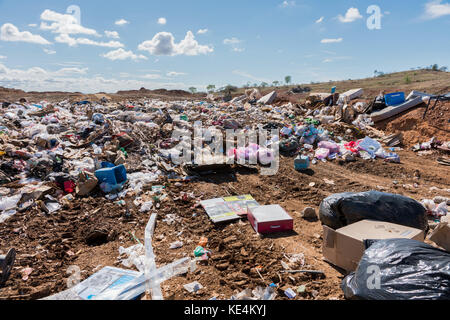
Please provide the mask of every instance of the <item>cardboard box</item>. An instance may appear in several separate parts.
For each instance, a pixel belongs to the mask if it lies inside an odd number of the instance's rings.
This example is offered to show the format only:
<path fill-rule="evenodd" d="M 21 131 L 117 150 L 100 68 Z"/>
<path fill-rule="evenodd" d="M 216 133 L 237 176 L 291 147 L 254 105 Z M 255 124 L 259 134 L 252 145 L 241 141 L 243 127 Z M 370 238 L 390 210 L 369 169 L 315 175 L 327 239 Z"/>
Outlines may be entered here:
<path fill-rule="evenodd" d="M 248 219 L 255 231 L 262 234 L 267 233 L 271 233 L 288 231 L 293 230 L 293 220 L 285 210 L 281 206 L 277 205 L 268 205 L 266 206 L 261 206 L 249 208 L 248 213 Z"/>
<path fill-rule="evenodd" d="M 439 246 L 450 252 L 450 216 L 448 215 L 443 217 L 442 216 L 440 224 L 434 229 L 429 239 L 435 243 Z"/>
<path fill-rule="evenodd" d="M 378 240 L 396 238 L 401 238 L 412 239 L 420 241 L 424 241 L 424 233 L 422 230 L 409 227 L 386 222 L 367 220 L 363 220 L 336 230 L 323 226 L 324 231 L 323 242 L 323 255 L 327 261 L 347 271 L 355 271 L 365 250 L 363 240 Z"/>

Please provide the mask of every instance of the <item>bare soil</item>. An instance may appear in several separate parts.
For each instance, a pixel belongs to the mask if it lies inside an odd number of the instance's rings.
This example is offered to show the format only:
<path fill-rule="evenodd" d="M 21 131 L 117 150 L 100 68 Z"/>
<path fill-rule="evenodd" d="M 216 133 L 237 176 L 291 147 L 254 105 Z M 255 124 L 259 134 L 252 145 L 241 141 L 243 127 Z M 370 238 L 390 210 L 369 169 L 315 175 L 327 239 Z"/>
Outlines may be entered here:
<path fill-rule="evenodd" d="M 321 251 L 322 241 L 322 229 L 320 221 L 308 221 L 301 218 L 299 213 L 308 205 L 318 210 L 319 203 L 327 196 L 337 192 L 377 190 L 405 195 L 419 200 L 436 196 L 449 196 L 450 167 L 438 166 L 435 160 L 438 154 L 422 157 L 410 151 L 400 151 L 402 164 L 386 163 L 380 160 L 370 161 L 358 160 L 352 163 L 326 162 L 312 167 L 310 172 L 302 173 L 293 170 L 293 158 L 282 158 L 279 173 L 274 176 L 265 176 L 240 170 L 229 173 L 207 176 L 201 181 L 187 183 L 180 187 L 167 184 L 171 200 L 162 203 L 155 232 L 154 249 L 159 266 L 185 256 L 193 257 L 193 251 L 201 237 L 209 238 L 208 248 L 212 253 L 212 258 L 205 264 L 200 265 L 194 274 L 174 278 L 162 284 L 162 289 L 166 299 L 208 299 L 215 295 L 220 299 L 227 299 L 236 291 L 276 282 L 280 287 L 306 285 L 306 293 L 297 299 L 343 299 L 340 284 L 344 274 L 323 260 Z M 37 299 L 65 290 L 69 266 L 75 265 L 81 267 L 83 280 L 103 266 L 121 266 L 117 259 L 119 246 L 127 247 L 136 243 L 129 233 L 133 233 L 143 242 L 143 234 L 149 215 L 141 213 L 128 201 L 131 215 L 127 216 L 125 208 L 94 194 L 90 197 L 77 200 L 72 207 L 49 216 L 36 211 L 17 214 L 5 222 L 0 230 L 0 248 L 15 247 L 18 253 L 16 264 L 6 287 L 0 290 L 0 299 Z M 294 232 L 269 237 L 259 238 L 247 221 L 217 226 L 211 223 L 203 209 L 196 204 L 196 199 L 173 201 L 181 192 L 193 192 L 198 200 L 230 195 L 251 194 L 261 204 L 279 203 L 295 220 Z M 306 274 L 288 275 L 281 273 L 283 254 L 304 253 L 306 262 L 304 269 L 325 271 L 325 279 Z M 196 294 L 190 294 L 181 286 L 194 280 L 198 281 L 205 287 Z M 180 219 L 179 223 L 169 225 L 162 221 L 167 214 L 176 214 Z M 27 281 L 22 280 L 21 270 L 29 266 L 34 269 Z M 183 248 L 169 250 L 170 243 L 181 239 L 184 243 Z M 262 267 L 260 275 L 255 271 L 255 267 Z M 333 185 L 327 184 L 324 179 L 335 181 Z M 278 298 L 286 299 L 281 293 Z"/>

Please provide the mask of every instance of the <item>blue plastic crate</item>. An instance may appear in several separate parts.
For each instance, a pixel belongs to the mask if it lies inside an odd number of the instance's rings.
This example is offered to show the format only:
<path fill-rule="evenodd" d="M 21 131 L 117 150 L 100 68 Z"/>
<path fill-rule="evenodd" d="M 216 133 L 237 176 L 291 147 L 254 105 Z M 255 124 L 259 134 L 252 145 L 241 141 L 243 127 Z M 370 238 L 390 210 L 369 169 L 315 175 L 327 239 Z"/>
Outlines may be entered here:
<path fill-rule="evenodd" d="M 298 156 L 294 161 L 294 166 L 296 170 L 301 171 L 305 170 L 309 168 L 309 158 L 306 156 Z"/>
<path fill-rule="evenodd" d="M 125 165 L 121 165 L 111 168 L 105 168 L 95 171 L 95 175 L 99 181 L 99 183 L 101 183 L 105 182 L 112 186 L 122 185 L 123 184 L 127 181 L 127 177 L 126 170 L 124 166 Z"/>
<path fill-rule="evenodd" d="M 101 162 L 101 167 L 102 169 L 107 168 L 113 168 L 116 166 L 112 163 L 108 162 L 103 161 L 105 162 Z"/>
<path fill-rule="evenodd" d="M 405 93 L 403 92 L 398 92 L 394 93 L 390 93 L 385 95 L 385 102 L 387 106 L 393 106 L 401 104 L 405 102 Z"/>

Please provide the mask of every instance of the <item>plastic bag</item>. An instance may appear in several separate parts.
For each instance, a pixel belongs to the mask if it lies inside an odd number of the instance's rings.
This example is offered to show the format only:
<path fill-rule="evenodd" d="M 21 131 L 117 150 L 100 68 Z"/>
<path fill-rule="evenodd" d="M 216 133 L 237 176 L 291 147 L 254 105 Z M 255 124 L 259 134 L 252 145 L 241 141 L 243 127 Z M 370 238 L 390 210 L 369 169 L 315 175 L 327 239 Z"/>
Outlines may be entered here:
<path fill-rule="evenodd" d="M 145 258 L 145 253 L 144 246 L 140 243 L 127 248 L 125 248 L 121 246 L 119 248 L 119 256 L 126 256 L 126 258 L 119 258 L 124 266 L 128 268 L 132 267 L 134 265 L 140 272 L 144 272 Z"/>
<path fill-rule="evenodd" d="M 366 137 L 359 143 L 358 148 L 361 150 L 363 150 L 369 153 L 372 157 L 373 158 L 375 158 L 375 153 L 376 155 L 377 150 L 381 148 L 381 144 L 377 141 L 368 137 Z"/>
<path fill-rule="evenodd" d="M 339 147 L 335 142 L 327 141 L 322 141 L 318 143 L 318 148 L 321 148 L 330 150 L 330 153 L 339 153 Z"/>
<path fill-rule="evenodd" d="M 369 246 L 359 263 L 357 270 L 344 278 L 341 286 L 346 299 L 379 300 L 450 300 L 450 253 L 441 250 L 419 241 L 408 239 L 388 239 L 376 241 L 365 241 Z"/>
<path fill-rule="evenodd" d="M 6 211 L 10 209 L 14 209 L 16 207 L 22 196 L 21 194 L 16 194 L 16 195 L 8 197 L 2 197 L 0 200 L 0 211 Z"/>
<path fill-rule="evenodd" d="M 410 198 L 404 196 L 376 191 L 369 191 L 358 193 L 341 193 L 332 195 L 324 199 L 320 205 L 319 213 L 321 222 L 325 225 L 333 229 L 338 229 L 347 225 L 366 219 L 388 222 L 411 227 L 423 230 L 427 233 L 429 227 L 426 215 L 426 209 L 418 202 Z"/>
<path fill-rule="evenodd" d="M 320 159 L 318 160 L 326 159 L 330 153 L 330 149 L 320 148 L 316 150 L 315 154 L 315 158 Z"/>

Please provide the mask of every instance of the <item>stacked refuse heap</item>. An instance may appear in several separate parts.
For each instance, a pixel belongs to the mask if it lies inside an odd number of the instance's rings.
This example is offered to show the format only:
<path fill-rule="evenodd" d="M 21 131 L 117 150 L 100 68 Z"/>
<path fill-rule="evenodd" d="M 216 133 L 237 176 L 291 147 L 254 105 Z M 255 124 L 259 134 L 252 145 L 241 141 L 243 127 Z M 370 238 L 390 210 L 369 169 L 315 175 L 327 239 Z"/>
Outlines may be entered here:
<path fill-rule="evenodd" d="M 0 111 L 0 247 L 2 251 L 16 245 L 18 253 L 9 281 L 0 291 L 0 298 L 30 299 L 43 298 L 67 289 L 68 266 L 81 265 L 81 281 L 108 265 L 139 269 L 135 260 L 127 263 L 117 259 L 120 245 L 121 254 L 143 254 L 143 233 L 151 213 L 158 213 L 154 244 L 157 265 L 169 264 L 185 255 L 187 249 L 198 267 L 186 275 L 177 274 L 163 291 L 166 297 L 191 299 L 267 297 L 289 299 L 289 287 L 300 281 L 307 286 L 296 291 L 296 297 L 306 299 L 326 298 L 341 299 L 343 295 L 333 280 L 320 278 L 321 272 L 286 273 L 286 263 L 293 269 L 315 270 L 324 266 L 311 252 L 292 252 L 271 238 L 260 237 L 243 221 L 223 226 L 212 225 L 199 203 L 215 195 L 219 197 L 251 193 L 260 202 L 287 201 L 296 194 L 305 197 L 304 202 L 315 208 L 328 194 L 348 188 L 368 190 L 363 181 L 339 185 L 329 173 L 320 178 L 322 165 L 339 166 L 351 170 L 373 170 L 374 174 L 409 175 L 392 167 L 401 163 L 401 136 L 389 137 L 375 128 L 370 112 L 375 112 L 373 103 L 361 97 L 364 90 L 356 89 L 340 95 L 309 93 L 309 88 L 299 90 L 311 96 L 303 103 L 280 102 L 275 91 L 263 97 L 258 90 L 249 90 L 243 95 L 230 100 L 211 96 L 201 101 L 144 99 L 114 103 L 104 99 L 97 101 L 53 101 L 2 103 Z M 248 141 L 245 146 L 238 146 L 222 156 L 236 160 L 235 165 L 202 167 L 194 162 L 194 142 L 190 148 L 190 157 L 181 163 L 175 160 L 182 156 L 186 141 L 173 132 L 193 132 L 200 121 L 205 136 L 217 129 L 226 137 L 226 130 L 279 129 L 280 135 L 255 144 Z M 234 187 L 240 176 L 250 177 L 267 164 L 239 165 L 237 160 L 248 160 L 253 152 L 259 160 L 262 154 L 275 156 L 275 148 L 281 153 L 280 178 L 269 177 L 259 178 L 265 186 L 256 188 L 250 178 Z M 208 273 L 211 283 L 220 282 L 211 289 L 206 281 L 197 295 L 176 289 L 189 282 L 200 279 Z M 313 171 L 306 174 L 294 171 L 294 160 L 298 155 L 308 159 Z M 273 192 L 271 184 L 282 185 L 296 174 L 287 189 L 293 193 Z M 309 241 L 316 251 L 321 231 L 317 224 Z M 431 219 L 439 218 L 447 210 L 440 206 L 440 215 L 432 214 L 434 207 L 427 201 Z M 204 235 L 207 239 L 199 256 L 192 254 Z M 210 183 L 222 189 L 223 194 L 201 188 Z M 214 140 L 201 144 L 204 151 L 213 151 Z M 428 183 L 446 184 L 441 180 L 434 180 L 427 174 Z M 383 188 L 398 188 L 398 182 Z M 133 244 L 142 246 L 126 251 Z"/>

